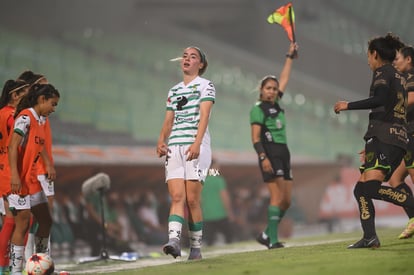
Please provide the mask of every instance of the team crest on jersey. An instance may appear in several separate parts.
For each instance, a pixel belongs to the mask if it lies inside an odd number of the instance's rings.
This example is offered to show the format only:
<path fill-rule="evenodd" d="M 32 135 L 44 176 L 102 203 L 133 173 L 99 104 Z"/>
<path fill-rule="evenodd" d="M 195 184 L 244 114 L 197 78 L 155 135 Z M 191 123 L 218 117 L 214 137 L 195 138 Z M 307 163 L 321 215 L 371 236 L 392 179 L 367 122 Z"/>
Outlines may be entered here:
<path fill-rule="evenodd" d="M 404 156 L 404 160 L 409 161 L 411 158 L 412 160 L 412 152 L 411 151 L 407 151 L 406 155 Z"/>
<path fill-rule="evenodd" d="M 19 205 L 24 206 L 26 203 L 26 197 L 19 197 L 18 201 L 17 201 Z"/>
<path fill-rule="evenodd" d="M 201 85 L 199 83 L 195 84 L 187 87 L 192 90 L 192 93 L 198 92 L 198 87 Z"/>
<path fill-rule="evenodd" d="M 271 114 L 276 114 L 278 111 L 274 108 L 270 108 L 269 111 L 270 114 L 273 115 Z"/>
<path fill-rule="evenodd" d="M 365 154 L 365 158 L 366 162 L 372 162 L 374 158 L 374 152 L 368 152 Z"/>

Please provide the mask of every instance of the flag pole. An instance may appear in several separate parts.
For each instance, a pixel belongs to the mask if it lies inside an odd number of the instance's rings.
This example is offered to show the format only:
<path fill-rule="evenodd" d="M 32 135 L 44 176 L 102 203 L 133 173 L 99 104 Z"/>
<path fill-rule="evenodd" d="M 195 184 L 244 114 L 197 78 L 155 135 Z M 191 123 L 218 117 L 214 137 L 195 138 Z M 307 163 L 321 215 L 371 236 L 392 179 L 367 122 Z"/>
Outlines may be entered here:
<path fill-rule="evenodd" d="M 295 32 L 294 24 L 292 16 L 293 16 L 292 12 L 292 8 L 293 7 L 289 6 L 289 21 L 292 33 L 292 42 L 295 43 L 296 43 Z M 297 52 L 295 49 L 294 53 L 293 53 L 295 57 L 297 56 Z"/>

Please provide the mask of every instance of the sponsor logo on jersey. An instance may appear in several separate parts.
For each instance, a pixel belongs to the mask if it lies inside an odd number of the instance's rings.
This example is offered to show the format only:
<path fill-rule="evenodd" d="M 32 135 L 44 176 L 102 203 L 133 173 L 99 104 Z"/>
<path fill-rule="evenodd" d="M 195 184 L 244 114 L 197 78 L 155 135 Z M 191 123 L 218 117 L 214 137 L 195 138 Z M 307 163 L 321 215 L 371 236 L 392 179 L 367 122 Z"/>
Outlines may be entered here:
<path fill-rule="evenodd" d="M 284 174 L 283 170 L 282 169 L 278 169 L 275 174 L 278 176 L 283 176 Z"/>
<path fill-rule="evenodd" d="M 194 117 L 183 117 L 177 116 L 175 120 L 177 121 L 175 122 L 190 122 L 194 120 Z"/>
<path fill-rule="evenodd" d="M 182 110 L 183 106 L 184 106 L 188 103 L 188 99 L 184 96 L 177 98 L 178 101 L 176 107 L 177 110 Z"/>

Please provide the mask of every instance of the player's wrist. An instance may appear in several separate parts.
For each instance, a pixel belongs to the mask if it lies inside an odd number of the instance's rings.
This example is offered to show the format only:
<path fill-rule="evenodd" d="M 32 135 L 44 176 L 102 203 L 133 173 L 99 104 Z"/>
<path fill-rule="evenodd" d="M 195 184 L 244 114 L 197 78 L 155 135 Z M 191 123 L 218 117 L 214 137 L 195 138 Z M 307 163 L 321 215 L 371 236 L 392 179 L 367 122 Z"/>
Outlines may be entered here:
<path fill-rule="evenodd" d="M 255 150 L 258 155 L 259 156 L 264 154 L 265 155 L 266 155 L 265 152 L 262 142 L 259 141 L 259 142 L 254 143 L 253 146 Z"/>
<path fill-rule="evenodd" d="M 259 158 L 260 161 L 264 161 L 266 158 L 267 160 L 267 158 L 266 154 L 261 154 L 260 153 Z"/>
<path fill-rule="evenodd" d="M 284 56 L 286 56 L 286 58 L 294 60 L 293 59 L 295 58 L 295 54 L 294 53 L 290 54 L 292 53 L 288 53 Z"/>

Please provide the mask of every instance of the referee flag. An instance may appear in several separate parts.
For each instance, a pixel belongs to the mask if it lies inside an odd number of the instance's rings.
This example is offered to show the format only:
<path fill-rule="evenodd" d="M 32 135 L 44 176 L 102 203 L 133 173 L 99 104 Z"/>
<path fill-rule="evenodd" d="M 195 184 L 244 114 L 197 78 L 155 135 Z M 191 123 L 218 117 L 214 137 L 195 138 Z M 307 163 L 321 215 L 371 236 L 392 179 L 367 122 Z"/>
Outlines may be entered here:
<path fill-rule="evenodd" d="M 267 19 L 268 23 L 272 24 L 276 23 L 281 25 L 283 27 L 287 34 L 290 41 L 295 42 L 295 17 L 292 4 L 288 3 L 274 11 Z"/>

